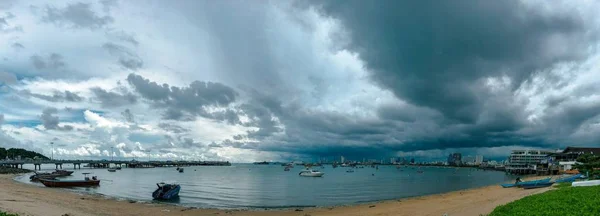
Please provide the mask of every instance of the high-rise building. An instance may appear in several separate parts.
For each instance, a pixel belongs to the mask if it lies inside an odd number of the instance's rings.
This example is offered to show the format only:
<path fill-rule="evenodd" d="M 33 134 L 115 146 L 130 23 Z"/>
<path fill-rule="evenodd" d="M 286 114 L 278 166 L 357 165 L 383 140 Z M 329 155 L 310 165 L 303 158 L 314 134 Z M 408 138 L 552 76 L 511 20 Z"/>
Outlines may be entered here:
<path fill-rule="evenodd" d="M 475 159 L 475 165 L 481 165 L 484 161 L 483 155 L 477 155 Z"/>
<path fill-rule="evenodd" d="M 447 160 L 448 164 L 452 166 L 457 166 L 462 164 L 462 157 L 461 153 L 452 153 L 454 154 L 450 154 Z"/>

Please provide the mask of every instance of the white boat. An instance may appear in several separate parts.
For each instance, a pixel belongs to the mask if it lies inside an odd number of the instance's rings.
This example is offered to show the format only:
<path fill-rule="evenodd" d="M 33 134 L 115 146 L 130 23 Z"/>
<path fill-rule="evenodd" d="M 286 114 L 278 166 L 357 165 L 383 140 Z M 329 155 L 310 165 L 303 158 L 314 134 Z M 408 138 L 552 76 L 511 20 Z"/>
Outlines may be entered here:
<path fill-rule="evenodd" d="M 304 170 L 302 170 L 299 174 L 300 176 L 311 177 L 320 177 L 324 175 L 324 173 L 322 172 L 312 170 L 308 169 Z"/>
<path fill-rule="evenodd" d="M 576 187 L 589 186 L 595 186 L 600 185 L 600 180 L 591 180 L 587 181 L 583 181 L 575 182 L 572 183 L 572 187 Z"/>

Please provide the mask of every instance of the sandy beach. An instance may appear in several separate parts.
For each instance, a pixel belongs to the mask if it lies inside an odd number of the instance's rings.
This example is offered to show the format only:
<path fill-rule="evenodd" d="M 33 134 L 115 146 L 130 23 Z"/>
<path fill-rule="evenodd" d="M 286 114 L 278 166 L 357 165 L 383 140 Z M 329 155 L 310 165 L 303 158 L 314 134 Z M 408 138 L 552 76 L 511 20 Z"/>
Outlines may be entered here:
<path fill-rule="evenodd" d="M 17 182 L 12 179 L 17 175 L 0 175 L 0 209 L 12 213 L 17 213 L 21 215 L 46 216 L 61 216 L 67 214 L 71 216 L 100 215 L 232 215 L 241 215 L 256 216 L 260 215 L 273 216 L 317 216 L 321 215 L 325 216 L 342 215 L 354 216 L 373 215 L 383 216 L 400 215 L 412 216 L 417 215 L 433 215 L 440 216 L 444 214 L 466 216 L 473 215 L 477 216 L 490 213 L 496 206 L 508 203 L 526 196 L 547 191 L 552 188 L 545 188 L 526 190 L 518 188 L 502 188 L 496 185 L 441 194 L 386 201 L 375 203 L 348 206 L 281 210 L 228 210 L 187 208 L 178 206 L 148 203 L 132 203 L 128 201 L 120 201 L 95 195 L 84 195 L 68 192 L 60 189 L 39 187 Z"/>

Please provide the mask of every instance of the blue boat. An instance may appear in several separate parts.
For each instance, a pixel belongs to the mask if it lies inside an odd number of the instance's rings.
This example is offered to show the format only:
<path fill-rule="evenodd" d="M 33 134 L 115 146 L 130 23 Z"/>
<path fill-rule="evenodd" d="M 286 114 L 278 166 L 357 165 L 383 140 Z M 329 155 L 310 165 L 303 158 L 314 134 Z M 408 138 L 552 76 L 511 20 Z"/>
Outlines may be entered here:
<path fill-rule="evenodd" d="M 556 182 L 542 182 L 544 183 L 539 183 L 523 185 L 522 188 L 525 189 L 530 189 L 539 188 L 548 187 L 554 184 Z"/>
<path fill-rule="evenodd" d="M 163 200 L 169 200 L 178 197 L 181 188 L 180 185 L 176 184 L 167 184 L 163 182 L 157 184 L 158 188 L 153 192 L 152 196 L 154 199 Z"/>
<path fill-rule="evenodd" d="M 528 185 L 540 183 L 546 183 L 550 182 L 551 178 L 551 177 L 547 178 L 538 180 L 526 181 L 525 181 L 514 184 L 502 184 L 500 185 L 504 188 L 518 187 L 522 187 L 524 185 Z"/>
<path fill-rule="evenodd" d="M 569 182 L 573 182 L 577 179 L 582 177 L 582 175 L 580 174 L 576 174 L 578 175 L 574 175 L 567 177 L 561 178 L 554 181 L 557 183 Z"/>

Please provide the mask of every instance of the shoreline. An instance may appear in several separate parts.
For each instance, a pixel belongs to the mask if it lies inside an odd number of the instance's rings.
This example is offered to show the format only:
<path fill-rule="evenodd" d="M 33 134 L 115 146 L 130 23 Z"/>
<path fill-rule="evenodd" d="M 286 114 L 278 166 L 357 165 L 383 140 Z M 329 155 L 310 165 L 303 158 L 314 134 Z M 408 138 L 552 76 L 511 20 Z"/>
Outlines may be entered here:
<path fill-rule="evenodd" d="M 450 215 L 473 215 L 488 214 L 497 206 L 519 199 L 526 196 L 551 190 L 553 188 L 544 188 L 525 190 L 518 188 L 505 188 L 495 185 L 436 194 L 389 200 L 375 201 L 336 206 L 314 207 L 271 208 L 261 209 L 250 208 L 246 209 L 212 209 L 189 207 L 177 205 L 152 202 L 141 202 L 130 200 L 121 200 L 117 198 L 98 194 L 77 193 L 54 188 L 45 188 L 16 181 L 17 174 L 2 174 L 0 178 L 0 197 L 8 197 L 0 200 L 0 210 L 25 215 L 106 215 L 220 215 L 246 215 L 250 216 L 267 215 L 279 215 L 283 216 L 292 215 L 403 215 L 442 215 L 446 213 Z M 543 178 L 543 176 L 537 176 L 526 179 Z"/>

